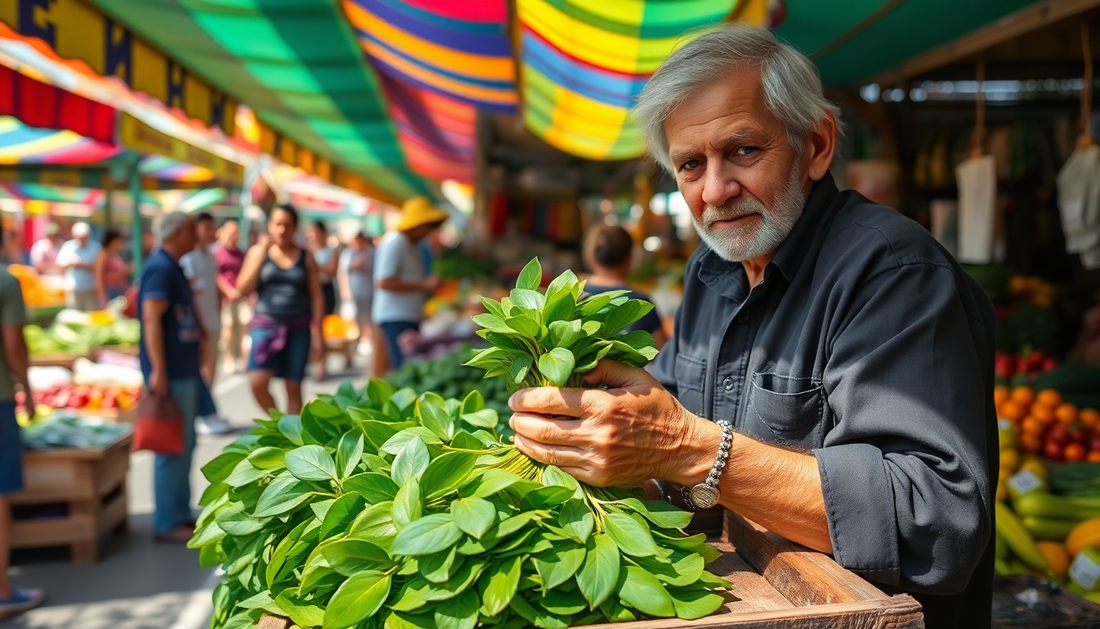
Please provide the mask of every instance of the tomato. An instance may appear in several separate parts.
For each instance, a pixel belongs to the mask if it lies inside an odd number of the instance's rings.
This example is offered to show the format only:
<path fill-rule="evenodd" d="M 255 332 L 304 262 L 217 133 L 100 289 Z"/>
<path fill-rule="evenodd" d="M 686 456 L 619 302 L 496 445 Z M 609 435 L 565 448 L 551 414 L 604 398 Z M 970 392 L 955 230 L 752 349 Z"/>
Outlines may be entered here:
<path fill-rule="evenodd" d="M 1043 449 L 1043 453 L 1046 458 L 1055 461 L 1059 461 L 1063 460 L 1064 454 L 1064 446 L 1056 442 L 1048 440 L 1045 444 Z"/>
<path fill-rule="evenodd" d="M 1063 455 L 1066 461 L 1080 461 L 1085 460 L 1087 453 L 1085 447 L 1078 443 L 1071 443 L 1065 447 Z"/>

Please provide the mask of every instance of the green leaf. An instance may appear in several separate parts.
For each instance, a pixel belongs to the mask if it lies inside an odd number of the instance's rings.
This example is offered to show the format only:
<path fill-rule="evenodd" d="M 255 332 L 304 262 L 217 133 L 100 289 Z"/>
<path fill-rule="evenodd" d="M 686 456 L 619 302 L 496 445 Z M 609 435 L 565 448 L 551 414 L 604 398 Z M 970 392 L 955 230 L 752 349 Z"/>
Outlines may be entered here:
<path fill-rule="evenodd" d="M 616 339 L 634 349 L 640 351 L 656 347 L 653 336 L 648 331 L 640 330 L 636 330 L 620 336 Z"/>
<path fill-rule="evenodd" d="M 574 498 L 583 499 L 584 493 L 578 481 L 573 477 L 556 466 L 548 465 L 543 469 L 542 482 L 547 485 L 555 485 L 565 487 L 574 491 Z"/>
<path fill-rule="evenodd" d="M 538 367 L 543 376 L 556 386 L 561 387 L 565 385 L 572 373 L 575 365 L 573 354 L 566 348 L 556 348 L 538 358 Z"/>
<path fill-rule="evenodd" d="M 480 604 L 475 590 L 466 590 L 460 594 L 436 606 L 434 610 L 434 626 L 438 629 L 474 629 L 477 623 Z"/>
<path fill-rule="evenodd" d="M 228 534 L 239 537 L 244 537 L 262 530 L 267 520 L 254 518 L 247 513 L 243 503 L 237 502 L 219 510 L 215 519 L 217 526 Z"/>
<path fill-rule="evenodd" d="M 696 582 L 701 576 L 704 570 L 704 558 L 699 554 L 694 552 L 676 551 L 669 560 L 662 560 L 655 557 L 636 557 L 631 560 L 669 586 L 688 586 Z"/>
<path fill-rule="evenodd" d="M 615 542 L 607 534 L 597 534 L 588 540 L 585 561 L 577 575 L 577 585 L 593 610 L 605 601 L 614 589 L 618 582 L 620 569 L 620 557 L 618 548 Z"/>
<path fill-rule="evenodd" d="M 636 498 L 627 498 L 617 502 L 642 516 L 647 520 L 659 527 L 669 529 L 683 529 L 691 523 L 692 513 L 684 511 L 669 503 L 661 501 L 649 501 L 643 502 Z"/>
<path fill-rule="evenodd" d="M 288 473 L 283 473 L 274 479 L 264 490 L 258 500 L 253 516 L 259 518 L 269 517 L 283 514 L 293 510 L 309 500 L 314 496 L 311 486 L 307 483 L 299 480 Z"/>
<path fill-rule="evenodd" d="M 724 605 L 725 599 L 722 595 L 696 587 L 691 588 L 678 588 L 669 590 L 676 616 L 682 619 L 698 619 L 714 613 Z"/>
<path fill-rule="evenodd" d="M 649 531 L 637 520 L 628 515 L 619 513 L 609 513 L 604 520 L 606 531 L 623 553 L 631 556 L 642 557 L 658 555 L 659 551 Z"/>
<path fill-rule="evenodd" d="M 437 553 L 418 558 L 418 568 L 421 574 L 430 582 L 438 584 L 447 582 L 450 578 L 452 569 L 455 567 L 456 556 L 461 563 L 462 558 L 457 556 L 456 550 L 453 545 L 450 549 Z"/>
<path fill-rule="evenodd" d="M 512 333 L 512 329 L 505 323 L 505 317 L 486 313 L 475 315 L 471 318 L 472 322 L 484 329 L 495 332 L 507 334 Z M 465 364 L 473 366 L 474 361 L 479 359 L 476 356 L 475 359 Z M 483 356 L 489 353 L 483 350 L 477 356 Z"/>
<path fill-rule="evenodd" d="M 651 616 L 662 617 L 672 617 L 677 615 L 672 598 L 657 578 L 642 568 L 634 566 L 627 566 L 620 578 L 618 589 L 620 600 L 625 604 Z"/>
<path fill-rule="evenodd" d="M 546 303 L 543 309 L 543 320 L 549 325 L 554 322 L 572 319 L 576 314 L 576 303 L 575 298 L 571 293 L 563 292 L 553 294 L 547 291 Z"/>
<path fill-rule="evenodd" d="M 456 499 L 451 505 L 451 512 L 458 527 L 461 531 L 480 540 L 496 522 L 497 516 L 495 507 L 486 499 L 475 497 Z"/>
<path fill-rule="evenodd" d="M 570 626 L 568 619 L 559 617 L 541 608 L 537 608 L 532 605 L 524 598 L 522 594 L 517 594 L 512 600 L 510 604 L 511 609 L 515 612 L 525 621 L 532 624 L 539 629 L 566 629 Z"/>
<path fill-rule="evenodd" d="M 585 544 L 592 532 L 595 522 L 595 517 L 589 508 L 580 500 L 572 499 L 563 504 L 558 516 L 559 527 L 572 539 L 580 544 Z"/>
<path fill-rule="evenodd" d="M 394 518 L 396 514 L 396 508 L 394 503 L 385 502 L 370 506 L 357 516 L 348 529 L 348 538 L 362 540 L 380 544 L 388 544 L 397 533 L 397 529 L 394 523 Z"/>
<path fill-rule="evenodd" d="M 498 427 L 499 419 L 497 412 L 491 409 L 484 409 L 473 412 L 463 413 L 460 418 L 472 426 L 494 430 Z"/>
<path fill-rule="evenodd" d="M 546 293 L 548 298 L 562 294 L 573 295 L 574 291 L 578 288 L 579 280 L 572 270 L 568 269 L 551 281 L 547 288 Z"/>
<path fill-rule="evenodd" d="M 390 384 L 384 380 L 379 378 L 371 378 L 366 385 L 366 392 L 372 402 L 379 404 L 383 403 L 391 398 L 395 392 L 395 388 Z"/>
<path fill-rule="evenodd" d="M 292 595 L 289 590 L 281 593 L 275 598 L 275 604 L 282 610 L 284 615 L 290 618 L 295 624 L 302 627 L 314 627 L 322 624 L 325 612 L 321 607 L 304 603 L 301 599 Z"/>
<path fill-rule="evenodd" d="M 248 460 L 244 459 L 239 462 L 225 481 L 230 487 L 237 488 L 254 483 L 268 474 L 268 471 L 257 468 Z"/>
<path fill-rule="evenodd" d="M 592 316 L 611 305 L 613 301 L 621 297 L 628 295 L 630 291 L 626 290 L 616 290 L 594 295 L 584 300 L 579 303 L 580 312 L 583 317 L 587 318 Z"/>
<path fill-rule="evenodd" d="M 280 433 L 295 446 L 302 446 L 304 443 L 302 436 L 302 422 L 300 416 L 296 415 L 284 415 L 278 422 L 277 426 Z"/>
<path fill-rule="evenodd" d="M 420 438 L 413 438 L 407 442 L 400 452 L 398 452 L 392 463 L 392 477 L 395 483 L 402 485 L 410 478 L 420 479 L 421 474 L 426 470 L 431 462 L 431 456 L 425 443 Z"/>
<path fill-rule="evenodd" d="M 477 390 L 473 390 L 468 393 L 462 402 L 461 411 L 461 415 L 476 413 L 485 409 L 486 408 L 485 399 L 481 392 Z"/>
<path fill-rule="evenodd" d="M 396 599 L 390 606 L 395 611 L 407 612 L 417 610 L 430 602 L 447 600 L 455 596 L 456 592 L 451 591 L 448 584 L 434 584 L 428 581 L 418 574 L 407 581 Z"/>
<path fill-rule="evenodd" d="M 332 569 L 341 574 L 349 577 L 361 572 L 371 570 L 382 570 L 392 566 L 393 562 L 385 550 L 377 545 L 367 541 L 358 539 L 341 539 L 329 542 L 319 547 L 322 555 Z"/>
<path fill-rule="evenodd" d="M 301 480 L 308 481 L 321 481 L 336 479 L 336 468 L 332 457 L 324 447 L 317 445 L 306 445 L 290 451 L 286 454 L 286 466 L 292 475 Z"/>
<path fill-rule="evenodd" d="M 538 321 L 532 319 L 525 315 L 511 317 L 506 320 L 506 323 L 511 329 L 527 338 L 534 339 L 538 337 L 541 329 Z"/>
<path fill-rule="evenodd" d="M 274 447 L 261 447 L 249 454 L 247 458 L 252 465 L 260 469 L 267 470 L 277 470 L 285 468 L 285 457 L 286 453 L 283 449 Z"/>
<path fill-rule="evenodd" d="M 585 560 L 586 551 L 583 546 L 569 546 L 555 549 L 551 551 L 544 553 L 533 559 L 534 566 L 541 579 L 544 593 L 564 583 L 574 576 Z"/>
<path fill-rule="evenodd" d="M 516 556 L 493 564 L 482 578 L 482 612 L 489 616 L 496 616 L 506 609 L 516 593 L 519 583 L 521 571 L 521 557 Z"/>
<path fill-rule="evenodd" d="M 527 509 L 536 509 L 551 508 L 562 503 L 571 498 L 574 494 L 574 489 L 558 485 L 547 485 L 527 493 L 522 497 L 521 504 Z"/>
<path fill-rule="evenodd" d="M 534 362 L 531 356 L 525 355 L 521 355 L 513 358 L 509 368 L 509 377 L 512 383 L 516 385 L 521 385 L 532 367 Z"/>
<path fill-rule="evenodd" d="M 575 343 L 583 337 L 582 326 L 580 320 L 572 320 L 568 321 L 556 321 L 549 324 L 548 328 L 549 332 L 548 339 L 551 347 L 569 348 Z"/>
<path fill-rule="evenodd" d="M 366 501 L 360 494 L 352 492 L 343 495 L 332 503 L 323 517 L 320 532 L 320 539 L 326 539 L 335 533 L 340 533 L 345 531 L 366 506 Z"/>
<path fill-rule="evenodd" d="M 395 555 L 422 556 L 442 551 L 457 543 L 462 535 L 449 513 L 436 513 L 421 518 L 410 523 L 399 531 L 391 547 L 391 552 Z"/>
<path fill-rule="evenodd" d="M 370 504 L 394 500 L 399 488 L 389 476 L 382 474 L 370 472 L 366 472 L 349 477 L 343 481 L 342 486 L 345 492 L 354 492 L 361 495 Z"/>
<path fill-rule="evenodd" d="M 201 470 L 205 478 L 212 484 L 216 484 L 226 480 L 233 470 L 244 457 L 243 453 L 226 451 L 220 454 L 202 466 Z"/>
<path fill-rule="evenodd" d="M 454 422 L 447 410 L 445 400 L 436 394 L 430 392 L 423 395 L 416 405 L 416 413 L 423 425 L 434 433 L 442 441 L 449 442 L 454 435 Z"/>
<path fill-rule="evenodd" d="M 587 602 L 578 591 L 566 592 L 559 590 L 546 593 L 542 599 L 538 601 L 539 605 L 552 613 L 566 616 L 576 614 L 582 612 L 587 606 Z M 583 555 L 583 549 L 575 549 L 580 550 Z"/>
<path fill-rule="evenodd" d="M 360 434 L 346 433 L 341 436 L 337 449 L 336 460 L 336 466 L 340 472 L 340 478 L 347 478 L 353 475 L 361 460 L 364 450 L 364 437 Z"/>
<path fill-rule="evenodd" d="M 604 321 L 602 333 L 609 337 L 617 334 L 639 320 L 654 308 L 653 304 L 642 300 L 632 299 L 610 311 Z"/>
<path fill-rule="evenodd" d="M 541 286 L 542 270 L 541 265 L 537 257 L 527 263 L 521 271 L 517 278 L 516 285 L 518 289 L 536 290 Z"/>
<path fill-rule="evenodd" d="M 532 315 L 541 319 L 541 314 L 545 301 L 544 295 L 536 290 L 520 289 L 511 290 L 510 297 L 514 305 L 524 310 L 524 316 Z"/>
<path fill-rule="evenodd" d="M 383 453 L 395 455 L 410 441 L 414 439 L 419 439 L 427 444 L 440 444 L 443 442 L 432 431 L 422 426 L 416 426 L 414 427 L 405 429 L 398 432 L 385 442 L 379 450 Z"/>
<path fill-rule="evenodd" d="M 479 301 L 485 308 L 488 313 L 496 316 L 503 320 L 506 317 L 502 306 L 499 301 L 483 296 L 479 296 Z"/>
<path fill-rule="evenodd" d="M 353 575 L 339 587 L 330 601 L 324 614 L 323 629 L 344 629 L 376 614 L 389 595 L 391 584 L 390 577 L 379 572 L 370 571 Z"/>
<path fill-rule="evenodd" d="M 393 507 L 393 522 L 399 531 L 420 518 L 422 514 L 422 501 L 419 482 L 416 478 L 412 478 L 400 487 L 394 500 Z"/>
<path fill-rule="evenodd" d="M 428 500 L 434 500 L 456 490 L 465 480 L 476 464 L 477 455 L 463 452 L 447 452 L 432 460 L 420 479 L 422 487 L 431 488 L 430 492 L 427 497 Z"/>
<path fill-rule="evenodd" d="M 472 483 L 473 487 L 472 497 L 486 498 L 495 494 L 511 486 L 520 480 L 518 476 L 508 471 L 497 469 L 488 469 L 479 476 L 476 483 Z"/>
<path fill-rule="evenodd" d="M 396 428 L 385 422 L 374 420 L 361 420 L 358 422 L 367 442 L 371 447 L 372 450 L 376 452 L 380 450 L 384 444 L 398 432 Z M 354 414 L 358 409 L 349 409 L 349 414 Z"/>

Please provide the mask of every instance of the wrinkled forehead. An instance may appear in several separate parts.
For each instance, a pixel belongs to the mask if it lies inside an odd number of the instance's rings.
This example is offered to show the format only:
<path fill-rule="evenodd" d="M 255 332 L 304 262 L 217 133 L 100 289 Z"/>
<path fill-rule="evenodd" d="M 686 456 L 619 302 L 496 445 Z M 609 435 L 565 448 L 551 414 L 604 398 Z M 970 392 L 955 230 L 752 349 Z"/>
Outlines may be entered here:
<path fill-rule="evenodd" d="M 671 144 L 675 145 L 678 139 L 698 140 L 714 134 L 728 134 L 735 129 L 765 131 L 782 128 L 782 124 L 769 110 L 766 104 L 759 70 L 756 66 L 738 65 L 730 68 L 722 73 L 719 79 L 702 86 L 692 92 L 669 113 L 664 122 L 664 128 Z"/>

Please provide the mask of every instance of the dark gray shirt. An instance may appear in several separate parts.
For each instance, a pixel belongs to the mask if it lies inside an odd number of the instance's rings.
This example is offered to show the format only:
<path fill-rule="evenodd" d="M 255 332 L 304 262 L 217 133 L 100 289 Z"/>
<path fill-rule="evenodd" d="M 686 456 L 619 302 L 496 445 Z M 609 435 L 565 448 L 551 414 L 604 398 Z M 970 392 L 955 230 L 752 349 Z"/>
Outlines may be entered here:
<path fill-rule="evenodd" d="M 802 217 L 767 266 L 761 283 L 750 290 L 742 264 L 726 262 L 704 246 L 692 257 L 686 273 L 684 300 L 676 319 L 675 334 L 650 370 L 689 410 L 710 420 L 731 420 L 739 432 L 768 443 L 810 453 L 818 460 L 835 560 L 890 591 L 910 591 L 924 606 L 928 627 L 989 627 L 991 610 L 994 493 L 998 457 L 995 412 L 992 399 L 995 320 L 991 302 L 948 253 L 918 224 L 851 191 L 839 192 L 830 175 L 813 188 Z"/>

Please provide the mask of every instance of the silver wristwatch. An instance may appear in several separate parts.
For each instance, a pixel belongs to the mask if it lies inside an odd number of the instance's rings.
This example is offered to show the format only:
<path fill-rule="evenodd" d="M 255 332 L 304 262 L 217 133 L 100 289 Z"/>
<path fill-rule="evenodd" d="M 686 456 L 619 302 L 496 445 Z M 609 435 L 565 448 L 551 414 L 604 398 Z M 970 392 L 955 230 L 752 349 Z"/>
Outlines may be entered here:
<path fill-rule="evenodd" d="M 705 481 L 690 488 L 682 487 L 682 495 L 686 506 L 693 511 L 708 509 L 717 505 L 719 501 L 720 493 L 718 486 L 719 479 L 727 464 L 733 440 L 733 425 L 725 420 L 717 422 L 723 431 L 721 443 L 717 453 L 716 459 Z"/>

